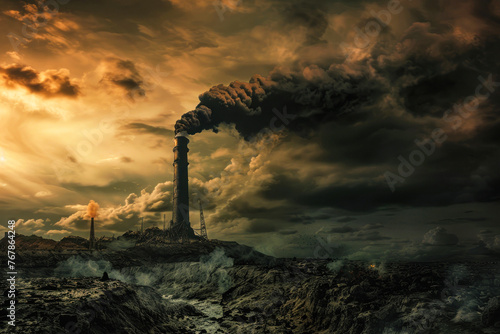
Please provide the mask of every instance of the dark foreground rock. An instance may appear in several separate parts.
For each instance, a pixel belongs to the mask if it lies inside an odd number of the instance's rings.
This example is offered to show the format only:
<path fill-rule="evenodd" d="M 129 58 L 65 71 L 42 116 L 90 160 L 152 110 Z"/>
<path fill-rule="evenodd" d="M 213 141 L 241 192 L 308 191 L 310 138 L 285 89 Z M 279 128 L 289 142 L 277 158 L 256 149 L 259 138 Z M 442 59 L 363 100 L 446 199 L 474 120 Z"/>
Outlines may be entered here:
<path fill-rule="evenodd" d="M 337 272 L 324 272 L 325 264 L 318 260 L 307 261 L 291 261 L 271 269 L 254 266 L 244 266 L 232 268 L 233 285 L 222 296 L 224 316 L 221 326 L 229 333 L 240 331 L 244 328 L 260 333 L 351 333 L 362 334 L 439 333 L 500 333 L 500 298 L 500 265 L 495 263 L 395 263 L 382 266 L 359 262 L 344 262 Z"/>
<path fill-rule="evenodd" d="M 144 260 L 141 265 L 124 267 L 121 261 L 116 267 L 109 261 L 76 256 L 57 263 L 57 269 L 34 267 L 30 268 L 33 274 L 50 273 L 51 278 L 21 278 L 18 284 L 17 332 L 22 333 L 222 333 L 309 333 L 393 334 L 410 333 L 500 333 L 500 263 L 372 263 L 310 259 L 283 259 L 265 262 L 261 264 L 248 258 L 248 263 L 237 263 L 225 248 L 216 248 L 212 253 L 200 256 L 196 262 L 164 262 L 136 252 L 135 260 Z M 89 269 L 94 278 L 75 278 L 74 275 L 86 275 Z M 109 280 L 101 281 L 104 271 L 109 274 Z M 1 317 L 5 319 L 5 304 L 1 311 Z"/>
<path fill-rule="evenodd" d="M 490 299 L 487 304 L 482 313 L 481 319 L 484 326 L 490 326 L 494 325 L 498 323 L 500 326 L 500 297 L 497 296 Z"/>
<path fill-rule="evenodd" d="M 150 333 L 189 333 L 189 326 L 184 319 L 200 314 L 195 308 L 187 304 L 172 304 L 163 299 L 152 287 L 134 286 L 118 281 L 111 281 L 103 282 L 95 278 L 76 278 L 70 279 L 45 278 L 41 279 L 21 280 L 17 282 L 18 295 L 16 307 L 16 326 L 12 327 L 6 324 L 1 331 L 7 333 L 91 333 L 145 333 L 145 329 Z M 5 304 L 0 311 L 2 318 L 6 318 Z"/>

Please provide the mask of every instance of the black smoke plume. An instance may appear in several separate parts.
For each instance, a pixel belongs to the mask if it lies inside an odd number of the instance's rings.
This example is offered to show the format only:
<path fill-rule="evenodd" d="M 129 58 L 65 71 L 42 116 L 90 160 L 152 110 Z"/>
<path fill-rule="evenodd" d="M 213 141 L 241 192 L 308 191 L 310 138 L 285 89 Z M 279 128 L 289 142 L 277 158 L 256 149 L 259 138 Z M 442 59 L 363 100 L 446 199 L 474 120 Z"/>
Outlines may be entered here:
<path fill-rule="evenodd" d="M 342 114 L 351 112 L 363 101 L 380 96 L 379 89 L 363 75 L 349 75 L 336 67 L 324 70 L 316 66 L 311 66 L 306 69 L 310 75 L 306 78 L 302 71 L 291 71 L 287 73 L 275 71 L 267 77 L 256 75 L 252 77 L 248 83 L 236 81 L 227 86 L 219 85 L 200 95 L 200 102 L 195 109 L 186 113 L 176 122 L 175 129 L 176 134 L 184 131 L 191 135 L 206 130 L 217 132 L 221 123 L 234 124 L 237 131 L 247 140 L 264 129 L 283 129 L 285 125 L 288 130 L 302 133 L 306 132 L 327 119 L 333 119 Z"/>
<path fill-rule="evenodd" d="M 446 25 L 429 13 L 429 20 L 417 21 L 410 24 L 402 36 L 397 37 L 387 29 L 369 43 L 365 48 L 354 50 L 356 55 L 348 61 L 338 54 L 312 64 L 303 59 L 292 70 L 277 68 L 266 77 L 258 75 L 253 76 L 248 83 L 236 81 L 227 86 L 219 85 L 200 95 L 200 102 L 195 109 L 184 114 L 175 126 L 176 133 L 183 131 L 193 135 L 207 129 L 216 132 L 221 124 L 234 124 L 237 131 L 247 140 L 265 129 L 283 129 L 302 135 L 312 134 L 312 130 L 342 117 L 346 126 L 377 118 L 392 132 L 395 127 L 406 128 L 405 124 L 393 124 L 416 117 L 429 117 L 441 118 L 446 110 L 474 92 L 479 81 L 478 76 L 498 75 L 500 65 L 498 60 L 500 19 L 489 12 L 487 3 L 471 3 L 474 9 L 472 13 L 458 13 L 458 17 L 472 16 L 486 24 L 465 36 L 460 29 L 450 28 L 460 22 L 456 18 Z M 321 25 L 313 29 L 318 37 L 325 31 Z M 310 22 L 317 14 L 311 13 L 304 22 Z M 283 118 L 284 108 L 293 117 Z M 497 103 L 492 96 L 488 103 Z M 387 118 L 388 113 L 398 117 Z"/>

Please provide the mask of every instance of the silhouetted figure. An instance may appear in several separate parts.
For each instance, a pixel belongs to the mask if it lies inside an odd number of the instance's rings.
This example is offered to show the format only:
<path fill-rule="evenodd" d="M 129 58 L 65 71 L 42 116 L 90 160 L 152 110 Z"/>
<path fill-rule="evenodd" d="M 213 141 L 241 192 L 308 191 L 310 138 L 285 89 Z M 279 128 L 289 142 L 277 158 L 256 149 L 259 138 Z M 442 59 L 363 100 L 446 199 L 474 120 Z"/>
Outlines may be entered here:
<path fill-rule="evenodd" d="M 102 277 L 101 280 L 102 281 L 108 281 L 109 279 L 108 273 L 106 272 L 104 272 Z"/>

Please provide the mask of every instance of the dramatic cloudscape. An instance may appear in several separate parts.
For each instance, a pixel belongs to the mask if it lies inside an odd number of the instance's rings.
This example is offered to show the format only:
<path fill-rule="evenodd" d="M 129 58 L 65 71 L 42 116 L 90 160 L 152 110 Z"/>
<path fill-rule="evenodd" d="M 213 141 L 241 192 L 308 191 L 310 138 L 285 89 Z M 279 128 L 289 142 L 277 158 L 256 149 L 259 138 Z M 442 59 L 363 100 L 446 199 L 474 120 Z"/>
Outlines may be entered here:
<path fill-rule="evenodd" d="M 499 113 L 500 101 L 500 1 L 444 0 L 401 1 L 159 0 L 52 1 L 45 7 L 39 3 L 1 0 L 0 89 L 0 208 L 4 231 L 10 218 L 17 221 L 17 232 L 59 239 L 68 235 L 89 236 L 88 202 L 97 202 L 96 236 L 118 234 L 139 228 L 141 218 L 149 226 L 163 226 L 164 214 L 168 223 L 172 216 L 173 136 L 183 130 L 190 135 L 189 153 L 190 223 L 199 226 L 198 198 L 204 207 L 209 238 L 238 241 L 274 256 L 345 256 L 351 258 L 397 258 L 418 260 L 500 250 L 500 186 Z"/>

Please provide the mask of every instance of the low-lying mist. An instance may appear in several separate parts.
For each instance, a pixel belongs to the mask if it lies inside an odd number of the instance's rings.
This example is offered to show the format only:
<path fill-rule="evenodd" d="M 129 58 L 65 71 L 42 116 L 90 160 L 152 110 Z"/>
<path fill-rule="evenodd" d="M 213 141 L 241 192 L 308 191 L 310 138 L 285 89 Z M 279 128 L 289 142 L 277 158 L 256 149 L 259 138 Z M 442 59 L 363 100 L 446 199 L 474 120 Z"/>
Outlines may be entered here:
<path fill-rule="evenodd" d="M 74 256 L 65 261 L 60 263 L 54 271 L 55 276 L 74 277 L 101 277 L 106 271 L 110 278 L 119 280 L 128 283 L 155 287 L 167 293 L 169 292 L 174 293 L 178 292 L 176 285 L 180 283 L 185 284 L 193 284 L 198 286 L 209 287 L 211 291 L 216 291 L 222 293 L 228 290 L 232 283 L 231 278 L 226 270 L 234 265 L 234 260 L 226 255 L 223 249 L 218 248 L 208 255 L 202 256 L 199 262 L 189 262 L 167 263 L 150 266 L 139 266 L 120 269 L 114 269 L 110 261 L 102 260 L 93 260 L 85 259 L 80 256 Z"/>

